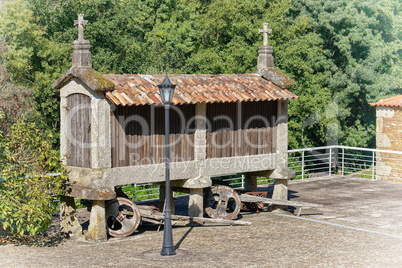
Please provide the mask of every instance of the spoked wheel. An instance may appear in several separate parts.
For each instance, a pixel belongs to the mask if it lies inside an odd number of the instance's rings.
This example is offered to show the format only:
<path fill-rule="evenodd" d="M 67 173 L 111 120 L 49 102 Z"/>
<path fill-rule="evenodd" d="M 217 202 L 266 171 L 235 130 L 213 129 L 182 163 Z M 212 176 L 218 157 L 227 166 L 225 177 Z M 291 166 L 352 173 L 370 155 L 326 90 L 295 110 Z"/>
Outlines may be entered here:
<path fill-rule="evenodd" d="M 135 203 L 128 199 L 123 197 L 118 197 L 110 201 L 106 205 L 106 220 L 107 230 L 110 236 L 117 237 L 125 237 L 131 235 L 138 227 L 141 221 L 140 211 L 139 210 Z"/>
<path fill-rule="evenodd" d="M 208 206 L 205 210 L 208 215 L 212 218 L 227 219 L 236 219 L 240 211 L 241 206 L 241 202 L 239 194 L 232 188 L 227 186 L 219 185 L 211 189 L 211 195 L 208 201 Z"/>

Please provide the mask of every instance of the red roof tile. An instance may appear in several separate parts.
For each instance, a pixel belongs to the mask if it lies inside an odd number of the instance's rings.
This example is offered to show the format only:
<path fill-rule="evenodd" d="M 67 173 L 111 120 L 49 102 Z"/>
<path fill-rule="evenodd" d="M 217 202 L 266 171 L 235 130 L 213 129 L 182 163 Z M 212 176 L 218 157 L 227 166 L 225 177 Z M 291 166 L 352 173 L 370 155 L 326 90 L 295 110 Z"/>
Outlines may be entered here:
<path fill-rule="evenodd" d="M 282 89 L 258 74 L 206 75 L 172 75 L 168 75 L 172 83 L 177 85 L 173 99 L 173 104 L 187 104 L 204 103 L 227 102 L 235 102 L 273 100 L 279 100 L 294 99 L 298 97 L 286 89 Z M 130 74 L 120 75 L 109 74 L 104 76 L 111 80 L 115 85 L 114 89 L 105 95 L 116 105 L 134 105 L 161 104 L 159 90 L 157 85 L 162 83 L 165 75 L 134 75 Z"/>
<path fill-rule="evenodd" d="M 370 105 L 375 106 L 392 107 L 402 107 L 402 95 L 398 95 L 396 96 L 384 99 L 382 99 L 375 103 L 370 103 Z"/>

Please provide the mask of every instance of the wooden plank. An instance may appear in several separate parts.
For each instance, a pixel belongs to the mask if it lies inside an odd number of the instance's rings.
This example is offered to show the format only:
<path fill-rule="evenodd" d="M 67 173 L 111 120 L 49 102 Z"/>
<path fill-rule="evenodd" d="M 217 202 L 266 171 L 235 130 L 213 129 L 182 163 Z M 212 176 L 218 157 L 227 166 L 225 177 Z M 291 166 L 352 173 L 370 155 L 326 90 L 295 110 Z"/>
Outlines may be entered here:
<path fill-rule="evenodd" d="M 271 144 L 270 137 L 271 128 L 269 127 L 265 128 L 264 127 L 262 134 L 262 138 L 264 141 L 264 145 L 263 149 L 261 153 L 264 154 L 272 153 L 271 152 L 270 148 Z"/>
<path fill-rule="evenodd" d="M 253 128 L 250 130 L 251 134 L 251 146 L 250 154 L 253 155 L 257 155 L 258 153 L 258 146 L 260 145 L 258 141 L 258 128 Z"/>
<path fill-rule="evenodd" d="M 212 149 L 211 146 L 211 132 L 207 131 L 206 134 L 206 158 L 208 159 L 212 158 L 211 149 Z"/>
<path fill-rule="evenodd" d="M 195 222 L 203 224 L 206 223 L 226 224 L 229 225 L 250 225 L 253 223 L 244 221 L 236 220 L 214 219 L 208 218 L 194 217 L 175 215 L 171 215 L 171 219 L 174 220 L 182 220 L 191 222 Z M 162 212 L 152 211 L 148 209 L 138 208 L 140 209 L 140 213 L 142 218 L 148 218 L 158 220 L 163 220 L 164 216 Z"/>
<path fill-rule="evenodd" d="M 116 150 L 117 146 L 116 139 L 116 119 L 115 112 L 113 111 L 110 112 L 111 120 L 111 151 L 112 167 L 116 167 Z"/>
<path fill-rule="evenodd" d="M 118 131 L 118 147 L 119 145 L 118 166 L 120 167 L 125 166 L 125 155 L 126 147 L 124 146 L 126 138 L 125 135 L 125 131 L 122 124 L 124 122 L 120 122 L 120 116 L 124 116 L 120 114 L 119 116 Z"/>
<path fill-rule="evenodd" d="M 257 131 L 257 141 L 258 145 L 257 150 L 257 154 L 263 154 L 266 146 L 266 140 L 264 139 L 264 135 L 266 128 L 258 128 Z"/>
<path fill-rule="evenodd" d="M 266 204 L 283 205 L 299 207 L 323 207 L 323 205 L 319 204 L 305 202 L 301 202 L 285 200 L 279 200 L 267 198 L 245 194 L 241 194 L 240 197 L 241 201 L 244 202 L 262 203 Z"/>
<path fill-rule="evenodd" d="M 225 130 L 221 132 L 222 138 L 222 142 L 220 146 L 221 146 L 221 157 L 227 157 L 229 156 L 228 152 L 227 148 L 228 150 L 227 142 L 228 144 L 228 132 L 229 131 Z"/>
<path fill-rule="evenodd" d="M 86 96 L 83 96 L 84 100 L 82 101 L 85 103 L 85 107 L 83 115 L 83 125 L 84 127 L 83 132 L 84 130 L 83 137 L 83 154 L 84 158 L 83 161 L 86 168 L 90 168 L 91 166 L 91 114 L 91 101 L 90 97 Z"/>

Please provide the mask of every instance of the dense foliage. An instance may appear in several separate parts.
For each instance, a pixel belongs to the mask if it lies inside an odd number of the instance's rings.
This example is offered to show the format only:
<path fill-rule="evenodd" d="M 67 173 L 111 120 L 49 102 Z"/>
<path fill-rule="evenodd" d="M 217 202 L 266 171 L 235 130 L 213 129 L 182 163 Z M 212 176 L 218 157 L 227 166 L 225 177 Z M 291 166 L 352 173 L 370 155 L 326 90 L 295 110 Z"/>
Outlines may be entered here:
<path fill-rule="evenodd" d="M 331 97 L 331 102 L 324 112 L 339 123 L 339 128 L 327 128 L 327 139 L 335 138 L 345 145 L 356 146 L 375 145 L 375 111 L 368 103 L 377 101 L 378 99 L 402 93 L 402 67 L 401 63 L 402 49 L 401 37 L 402 33 L 401 1 L 389 0 L 380 1 L 366 0 L 354 0 L 350 1 L 338 0 L 334 1 L 316 0 L 294 0 L 289 14 L 293 20 L 301 16 L 308 16 L 312 31 L 318 35 L 320 47 L 326 52 L 326 62 L 323 66 L 327 74 L 323 81 Z M 321 111 L 316 115 L 323 116 L 323 112 Z M 311 122 L 317 121 L 313 115 Z M 305 110 L 302 106 L 300 110 Z M 332 142 L 337 143 L 334 139 Z"/>
<path fill-rule="evenodd" d="M 32 91 L 28 87 L 17 85 L 11 80 L 8 71 L 0 61 L 0 222 L 3 229 L 20 235 L 25 234 L 35 235 L 43 231 L 49 225 L 52 213 L 56 208 L 54 200 L 60 190 L 64 177 L 44 177 L 40 175 L 50 172 L 62 171 L 57 151 L 52 149 L 52 139 L 50 134 L 44 134 L 44 127 L 43 118 L 34 108 Z M 3 50 L 7 48 L 2 41 L 0 46 Z"/>
<path fill-rule="evenodd" d="M 401 2 L 397 0 L 336 0 L 332 1 L 318 0 L 155 0 L 5 0 L 5 9 L 0 18 L 0 37 L 7 43 L 7 53 L 3 53 L 3 59 L 14 80 L 33 89 L 37 108 L 46 119 L 49 129 L 59 129 L 58 93 L 50 87 L 51 83 L 69 68 L 72 50 L 72 42 L 78 35 L 73 23 L 79 12 L 90 22 L 85 31 L 85 38 L 91 41 L 94 69 L 104 73 L 161 73 L 167 71 L 173 73 L 237 73 L 252 72 L 256 69 L 257 47 L 262 44 L 262 38 L 257 33 L 263 22 L 268 22 L 273 31 L 268 43 L 274 47 L 275 66 L 296 81 L 298 86 L 294 91 L 300 98 L 290 103 L 289 146 L 295 148 L 333 143 L 356 146 L 374 146 L 375 112 L 367 103 L 401 92 L 402 77 L 401 58 Z"/>
<path fill-rule="evenodd" d="M 53 202 L 62 189 L 62 185 L 66 177 L 60 163 L 58 152 L 52 149 L 50 133 L 43 134 L 36 127 L 34 123 L 28 123 L 23 120 L 20 120 L 13 124 L 6 135 L 0 134 L 0 222 L 4 230 L 8 230 L 19 235 L 27 234 L 34 235 L 43 231 L 49 226 L 52 217 L 52 213 L 56 208 L 56 204 Z M 49 172 L 61 172 L 62 176 L 40 176 Z M 0 121 L 5 118 L 0 116 Z"/>

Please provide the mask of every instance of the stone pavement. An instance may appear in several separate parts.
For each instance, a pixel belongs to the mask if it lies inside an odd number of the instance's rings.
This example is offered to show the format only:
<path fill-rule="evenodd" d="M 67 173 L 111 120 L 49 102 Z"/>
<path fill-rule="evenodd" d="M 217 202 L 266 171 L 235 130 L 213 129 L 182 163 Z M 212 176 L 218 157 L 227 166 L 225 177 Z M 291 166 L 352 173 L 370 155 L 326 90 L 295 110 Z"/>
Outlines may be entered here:
<path fill-rule="evenodd" d="M 156 228 L 141 226 L 135 234 L 129 237 L 120 239 L 112 238 L 104 243 L 91 243 L 81 239 L 72 239 L 47 247 L 19 246 L 8 245 L 0 246 L 0 267 L 182 267 L 402 267 L 402 183 L 398 183 L 334 176 L 329 178 L 310 179 L 290 183 L 290 200 L 312 202 L 324 204 L 323 208 L 303 209 L 301 217 L 296 217 L 289 214 L 279 214 L 270 212 L 252 213 L 241 213 L 242 220 L 254 222 L 252 226 L 175 226 L 173 230 L 174 242 L 180 251 L 180 256 L 161 258 L 148 257 L 146 251 L 161 249 L 163 232 L 158 232 Z"/>

